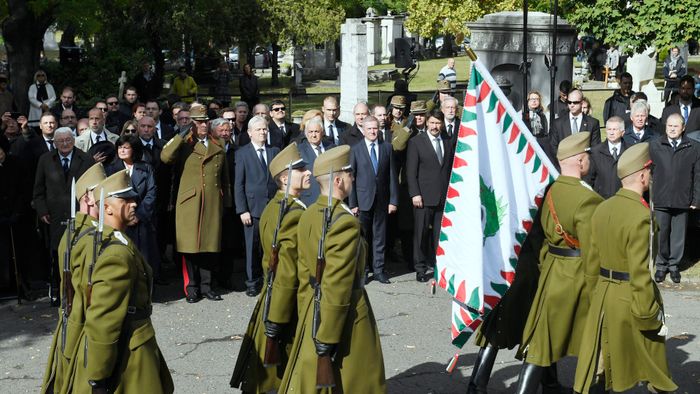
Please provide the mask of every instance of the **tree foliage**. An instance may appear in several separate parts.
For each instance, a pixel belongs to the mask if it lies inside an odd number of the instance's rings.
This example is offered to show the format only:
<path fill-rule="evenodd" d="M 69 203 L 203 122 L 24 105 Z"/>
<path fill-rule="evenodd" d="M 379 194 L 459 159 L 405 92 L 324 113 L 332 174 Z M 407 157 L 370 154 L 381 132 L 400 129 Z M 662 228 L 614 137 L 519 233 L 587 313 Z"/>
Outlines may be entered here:
<path fill-rule="evenodd" d="M 432 38 L 437 36 L 450 34 L 455 36 L 461 34 L 465 35 L 469 33 L 466 23 L 475 20 L 488 13 L 510 10 L 516 10 L 523 2 L 516 0 L 445 0 L 437 2 L 433 0 L 409 0 L 408 5 L 409 16 L 405 25 L 408 30 L 423 37 Z"/>
<path fill-rule="evenodd" d="M 574 23 L 580 31 L 584 31 L 602 40 L 607 44 L 620 46 L 620 50 L 629 53 L 636 51 L 641 52 L 652 45 L 662 52 L 675 45 L 681 45 L 689 39 L 698 37 L 700 33 L 700 7 L 693 3 L 671 0 L 637 1 L 613 0 L 596 0 L 590 1 L 575 10 L 570 17 L 570 22 Z"/>

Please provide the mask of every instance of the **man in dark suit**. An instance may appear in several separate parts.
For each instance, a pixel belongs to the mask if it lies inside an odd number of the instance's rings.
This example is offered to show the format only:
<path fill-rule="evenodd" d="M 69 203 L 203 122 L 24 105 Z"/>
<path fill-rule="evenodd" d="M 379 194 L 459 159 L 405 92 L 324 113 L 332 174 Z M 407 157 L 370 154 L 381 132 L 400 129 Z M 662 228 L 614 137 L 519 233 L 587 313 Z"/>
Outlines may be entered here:
<path fill-rule="evenodd" d="M 665 108 L 663 112 L 661 121 L 665 127 L 668 117 L 674 113 L 680 114 L 684 118 L 686 132 L 689 133 L 700 129 L 700 99 L 694 96 L 695 83 L 692 75 L 686 75 L 680 79 L 678 94 L 678 104 L 670 105 Z"/>
<path fill-rule="evenodd" d="M 619 81 L 620 89 L 615 90 L 612 96 L 605 101 L 603 111 L 603 118 L 606 122 L 611 116 L 618 116 L 625 119 L 629 112 L 630 108 L 630 102 L 631 96 L 636 92 L 632 91 L 633 79 L 632 75 L 627 72 L 625 72 L 620 75 Z"/>
<path fill-rule="evenodd" d="M 268 131 L 267 120 L 259 116 L 255 116 L 248 122 L 248 132 L 251 142 L 237 150 L 237 156 L 235 160 L 235 182 L 234 186 L 236 213 L 240 216 L 244 229 L 246 248 L 246 284 L 247 288 L 246 295 L 253 297 L 259 295 L 262 285 L 261 249 L 260 245 L 259 226 L 260 217 L 269 199 L 273 197 L 277 187 L 270 174 L 268 166 L 274 156 L 280 152 L 278 148 L 266 144 Z"/>
<path fill-rule="evenodd" d="M 38 163 L 33 193 L 33 203 L 40 221 L 49 226 L 49 235 L 51 255 L 51 269 L 52 273 L 50 291 L 58 290 L 59 280 L 59 269 L 57 251 L 60 239 L 65 231 L 65 222 L 70 215 L 71 182 L 73 178 L 77 179 L 94 163 L 89 155 L 74 147 L 75 140 L 70 128 L 59 128 L 54 134 L 54 144 L 56 149 L 41 156 Z M 52 304 L 58 305 L 58 291 L 50 295 Z"/>
<path fill-rule="evenodd" d="M 334 96 L 328 96 L 324 98 L 322 109 L 324 124 L 324 131 L 326 136 L 334 146 L 340 144 L 340 137 L 349 127 L 349 125 L 338 118 L 340 110 L 337 98 Z"/>
<path fill-rule="evenodd" d="M 653 129 L 649 127 L 647 123 L 648 117 L 648 104 L 643 100 L 638 100 L 632 104 L 630 114 L 631 124 L 626 126 L 623 139 L 628 147 L 640 142 L 647 142 L 658 137 Z"/>
<path fill-rule="evenodd" d="M 325 151 L 335 146 L 329 140 L 325 138 L 324 127 L 324 122 L 314 117 L 306 123 L 305 134 L 306 138 L 298 145 L 298 150 L 301 156 L 308 168 L 313 168 L 313 164 L 316 158 Z M 311 177 L 311 184 L 310 188 L 300 192 L 299 198 L 308 206 L 315 202 L 320 194 L 320 186 L 315 177 Z"/>
<path fill-rule="evenodd" d="M 353 115 L 355 120 L 355 124 L 340 135 L 340 145 L 347 145 L 352 146 L 364 139 L 364 135 L 362 129 L 363 121 L 369 114 L 369 109 L 366 103 L 359 102 L 353 107 Z"/>
<path fill-rule="evenodd" d="M 146 110 L 146 115 L 152 118 L 155 122 L 155 129 L 154 134 L 157 138 L 165 141 L 169 141 L 175 134 L 174 129 L 171 125 L 161 122 L 162 110 L 158 101 L 155 100 L 151 100 L 146 102 L 145 106 Z"/>
<path fill-rule="evenodd" d="M 387 123 L 388 116 L 386 107 L 378 104 L 373 107 L 371 112 L 373 116 L 377 119 L 379 124 L 378 137 L 379 142 L 384 141 L 391 143 L 393 135 L 391 129 L 391 125 Z"/>
<path fill-rule="evenodd" d="M 577 89 L 573 89 L 569 93 L 567 100 L 569 111 L 567 116 L 562 116 L 554 121 L 552 129 L 550 133 L 551 145 L 554 152 L 556 152 L 560 141 L 572 134 L 572 132 L 578 132 L 589 131 L 591 136 L 590 145 L 593 148 L 601 142 L 599 120 L 582 113 L 582 103 L 583 95 L 581 91 Z"/>
<path fill-rule="evenodd" d="M 460 120 L 457 116 L 457 111 L 458 103 L 457 99 L 451 96 L 448 96 L 442 100 L 440 108 L 444 116 L 445 120 L 445 128 L 447 137 L 451 140 L 452 144 L 456 144 L 458 134 L 460 125 Z"/>
<path fill-rule="evenodd" d="M 352 146 L 351 163 L 353 169 L 354 179 L 352 191 L 349 197 L 349 205 L 354 214 L 359 215 L 360 222 L 367 241 L 370 246 L 368 255 L 369 261 L 365 270 L 372 268 L 374 279 L 383 284 L 389 284 L 390 280 L 384 272 L 387 215 L 395 213 L 398 205 L 398 189 L 397 174 L 391 143 L 378 141 L 379 122 L 374 116 L 366 116 L 363 121 L 364 139 Z"/>
<path fill-rule="evenodd" d="M 270 114 L 272 121 L 269 125 L 269 133 L 270 137 L 269 144 L 280 149 L 281 150 L 293 141 L 299 141 L 301 134 L 299 125 L 286 121 L 286 106 L 282 100 L 274 100 L 271 105 Z"/>
<path fill-rule="evenodd" d="M 550 116 L 554 116 L 555 120 L 565 116 L 568 112 L 567 97 L 572 88 L 572 83 L 568 80 L 561 80 L 559 87 L 559 94 L 556 101 L 555 101 L 548 106 Z"/>
<path fill-rule="evenodd" d="M 69 109 L 73 111 L 76 117 L 76 120 L 83 117 L 84 113 L 75 105 L 76 97 L 75 93 L 72 87 L 66 86 L 63 90 L 58 103 L 53 106 L 50 111 L 57 119 L 61 118 L 63 111 Z"/>
<path fill-rule="evenodd" d="M 413 259 L 417 282 L 427 282 L 433 275 L 433 269 L 436 257 L 435 252 L 437 246 L 442 216 L 454 153 L 454 146 L 449 141 L 444 130 L 444 114 L 435 108 L 430 114 L 427 121 L 428 132 L 420 134 L 409 140 L 407 150 L 406 176 L 414 210 Z"/>
<path fill-rule="evenodd" d="M 596 192 L 606 199 L 614 195 L 621 187 L 621 182 L 617 174 L 617 163 L 619 158 L 626 148 L 629 146 L 623 137 L 624 129 L 624 119 L 613 115 L 606 123 L 606 141 L 596 146 L 591 149 L 590 166 L 588 177 L 588 181 Z"/>

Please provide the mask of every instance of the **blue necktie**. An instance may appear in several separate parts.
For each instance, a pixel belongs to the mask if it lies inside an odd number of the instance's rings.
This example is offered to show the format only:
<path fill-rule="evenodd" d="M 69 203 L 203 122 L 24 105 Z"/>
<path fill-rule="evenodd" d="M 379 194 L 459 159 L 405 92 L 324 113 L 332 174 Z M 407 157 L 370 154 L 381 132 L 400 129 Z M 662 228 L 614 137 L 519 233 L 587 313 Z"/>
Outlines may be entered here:
<path fill-rule="evenodd" d="M 378 170 L 378 160 L 375 148 L 375 143 L 371 143 L 370 148 L 371 146 L 371 152 L 370 156 L 373 168 L 375 175 L 377 174 Z"/>
<path fill-rule="evenodd" d="M 686 123 L 687 123 L 689 115 L 689 112 L 688 105 L 684 105 L 683 111 L 683 115 L 685 122 Z"/>
<path fill-rule="evenodd" d="M 69 171 L 69 159 L 67 158 L 63 158 L 62 161 L 62 166 L 65 176 Z"/>
<path fill-rule="evenodd" d="M 259 160 L 260 160 L 263 171 L 263 172 L 267 172 L 267 165 L 263 155 L 264 151 L 264 149 L 260 148 L 259 150 L 258 148 L 259 156 Z"/>

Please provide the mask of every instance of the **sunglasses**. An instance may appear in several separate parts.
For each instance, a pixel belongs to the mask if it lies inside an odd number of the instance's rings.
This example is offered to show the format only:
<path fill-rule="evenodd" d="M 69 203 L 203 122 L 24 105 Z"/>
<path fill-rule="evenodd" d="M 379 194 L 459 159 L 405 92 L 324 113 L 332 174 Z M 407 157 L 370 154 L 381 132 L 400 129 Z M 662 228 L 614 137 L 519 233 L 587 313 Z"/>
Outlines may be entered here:
<path fill-rule="evenodd" d="M 581 101 L 571 101 L 567 100 L 566 102 L 568 105 L 575 104 L 580 104 L 583 102 Z"/>
<path fill-rule="evenodd" d="M 119 103 L 117 102 L 108 102 L 105 104 L 112 106 L 112 105 L 116 105 Z"/>
<path fill-rule="evenodd" d="M 132 128 L 127 128 L 125 131 L 125 132 L 130 133 L 135 133 L 136 131 L 136 129 Z"/>
<path fill-rule="evenodd" d="M 287 109 L 284 107 L 275 107 L 277 108 L 272 108 L 271 111 L 274 112 L 284 111 Z"/>

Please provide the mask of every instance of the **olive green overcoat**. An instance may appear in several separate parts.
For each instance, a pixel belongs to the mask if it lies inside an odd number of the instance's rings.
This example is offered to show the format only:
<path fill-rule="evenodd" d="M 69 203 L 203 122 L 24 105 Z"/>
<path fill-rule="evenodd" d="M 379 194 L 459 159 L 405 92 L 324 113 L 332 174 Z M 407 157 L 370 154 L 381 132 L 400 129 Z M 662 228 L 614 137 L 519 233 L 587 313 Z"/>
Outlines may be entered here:
<path fill-rule="evenodd" d="M 320 309 L 320 322 L 317 335 L 318 342 L 336 344 L 333 365 L 336 385 L 332 393 L 386 393 L 386 387 L 383 357 L 376 323 L 363 282 L 366 246 L 360 234 L 360 224 L 348 207 L 339 200 L 332 199 L 332 222 L 326 238 L 324 252 L 326 264 L 321 283 L 322 295 Z M 326 196 L 321 195 L 302 215 L 298 225 L 299 253 L 299 320 L 287 367 L 279 391 L 281 393 L 331 393 L 330 389 L 316 390 L 317 358 L 312 334 L 313 308 L 313 291 L 309 285 L 310 275 L 316 276 L 316 263 L 323 222 L 323 208 L 328 206 Z"/>
<path fill-rule="evenodd" d="M 134 243 L 120 232 L 105 226 L 101 251 L 97 259 L 92 276 L 93 286 L 89 306 L 87 300 L 88 262 L 84 268 L 79 284 L 82 310 L 85 317 L 84 327 L 78 339 L 77 351 L 70 363 L 70 378 L 66 383 L 70 393 L 91 393 L 90 380 L 99 381 L 108 380 L 110 393 L 137 393 L 146 390 L 150 393 L 172 393 L 174 389 L 170 372 L 157 344 L 149 313 L 151 305 L 152 271 L 136 248 Z M 137 314 L 127 313 L 131 310 Z"/>
<path fill-rule="evenodd" d="M 553 184 L 548 192 L 551 196 L 556 213 L 563 228 L 572 236 L 579 240 L 581 253 L 580 257 L 565 257 L 549 253 L 549 244 L 561 248 L 569 248 L 562 236 L 555 231 L 555 222 L 549 209 L 545 198 L 541 212 L 541 221 L 545 238 L 540 254 L 540 274 L 537 290 L 523 332 L 523 337 L 518 354 L 520 358 L 525 352 L 526 362 L 541 366 L 548 366 L 567 355 L 576 356 L 578 352 L 589 305 L 589 297 L 594 281 L 585 279 L 584 273 L 594 271 L 598 268 L 597 258 L 590 247 L 591 233 L 590 217 L 603 199 L 584 182 L 577 178 L 561 175 Z"/>
<path fill-rule="evenodd" d="M 606 390 L 621 392 L 632 388 L 639 382 L 648 381 L 658 390 L 672 392 L 678 388 L 671 378 L 666 357 L 665 339 L 657 334 L 662 325 L 663 307 L 661 296 L 648 268 L 650 215 L 648 207 L 638 193 L 622 188 L 612 197 L 600 205 L 592 217 L 593 247 L 598 253 L 601 268 L 629 274 L 630 280 L 624 281 L 606 278 L 599 275 L 597 285 L 593 292 L 576 370 L 574 389 L 580 393 L 588 393 L 598 370 L 604 370 Z M 604 365 L 597 365 L 600 359 Z"/>
<path fill-rule="evenodd" d="M 61 351 L 62 334 L 63 330 L 62 321 L 63 307 L 58 307 L 58 323 L 53 337 L 42 388 L 42 393 L 62 393 L 67 392 L 66 377 L 65 375 L 69 369 L 69 365 L 77 350 L 77 341 L 83 329 L 84 319 L 82 300 L 82 288 L 78 286 L 82 271 L 86 264 L 86 259 L 92 256 L 94 225 L 93 218 L 77 211 L 75 222 L 75 231 L 73 235 L 70 263 L 71 276 L 75 294 L 73 300 L 72 308 L 66 324 L 66 338 L 65 347 Z M 60 261 L 61 290 L 64 286 L 63 271 L 63 260 L 66 247 L 66 235 L 64 234 L 59 243 L 58 254 Z"/>
<path fill-rule="evenodd" d="M 290 195 L 287 200 L 287 211 L 280 225 L 277 241 L 279 246 L 278 265 L 273 285 L 268 319 L 277 323 L 288 323 L 281 339 L 280 352 L 284 353 L 286 347 L 291 344 L 296 322 L 296 292 L 298 281 L 296 276 L 297 254 L 297 225 L 306 206 L 299 200 Z M 245 336 L 242 342 L 230 385 L 247 393 L 264 393 L 278 388 L 286 365 L 286 354 L 281 354 L 281 362 L 277 367 L 264 368 L 263 361 L 267 338 L 264 333 L 263 308 L 268 289 L 264 286 L 252 313 Z M 260 236 L 263 253 L 262 265 L 266 284 L 268 279 L 269 263 L 274 233 L 279 216 L 280 201 L 284 198 L 284 193 L 279 191 L 267 205 L 260 218 Z"/>
<path fill-rule="evenodd" d="M 230 181 L 224 148 L 220 140 L 213 138 L 209 138 L 207 148 L 201 143 L 189 143 L 179 135 L 175 135 L 163 148 L 160 159 L 167 164 L 174 164 L 177 172 L 180 176 L 178 192 L 176 203 L 176 246 L 179 253 L 220 252 L 223 208 L 232 206 Z"/>

